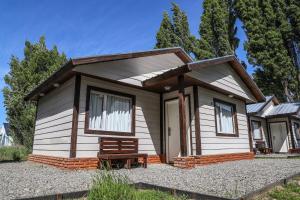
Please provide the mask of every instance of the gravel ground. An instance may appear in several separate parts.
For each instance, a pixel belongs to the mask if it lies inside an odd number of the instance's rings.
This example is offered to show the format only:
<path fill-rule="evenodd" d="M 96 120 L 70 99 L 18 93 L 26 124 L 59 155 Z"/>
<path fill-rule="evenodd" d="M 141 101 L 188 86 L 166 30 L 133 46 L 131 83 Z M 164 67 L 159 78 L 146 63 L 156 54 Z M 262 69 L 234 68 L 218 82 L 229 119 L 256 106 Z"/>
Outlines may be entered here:
<path fill-rule="evenodd" d="M 295 174 L 300 173 L 300 159 L 257 159 L 255 160 L 230 162 L 219 164 L 198 167 L 190 170 L 183 170 L 167 165 L 149 165 L 147 169 L 139 168 L 128 170 L 124 169 L 118 170 L 114 170 L 113 173 L 125 175 L 133 182 L 143 182 L 168 187 L 211 195 L 235 198 L 261 188 L 266 185 Z M 9 199 L 38 196 L 84 190 L 88 189 L 95 174 L 100 172 L 97 170 L 88 170 L 77 171 L 61 170 L 56 168 L 30 162 L 23 162 L 19 163 L 4 163 L 0 164 L 0 199 Z"/>

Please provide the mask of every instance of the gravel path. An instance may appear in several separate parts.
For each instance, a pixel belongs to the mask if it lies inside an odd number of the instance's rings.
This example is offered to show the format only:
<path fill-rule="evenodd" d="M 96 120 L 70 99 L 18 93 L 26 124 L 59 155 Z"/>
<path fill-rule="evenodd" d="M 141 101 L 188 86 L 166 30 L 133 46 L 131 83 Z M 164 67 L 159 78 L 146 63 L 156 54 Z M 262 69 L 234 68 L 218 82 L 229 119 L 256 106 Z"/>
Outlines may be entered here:
<path fill-rule="evenodd" d="M 125 169 L 112 171 L 118 173 L 128 176 L 133 182 L 143 182 L 168 187 L 211 195 L 235 198 L 261 188 L 266 185 L 295 174 L 300 173 L 300 159 L 257 159 L 248 161 L 237 161 L 199 167 L 189 170 L 183 170 L 167 165 L 149 165 L 147 169 L 139 168 L 128 170 Z M 96 170 L 82 171 L 77 171 L 61 170 L 56 168 L 30 162 L 22 162 L 20 163 L 4 163 L 0 164 L 0 199 L 8 199 L 37 196 L 67 192 L 84 190 L 88 189 L 94 175 L 100 172 Z"/>

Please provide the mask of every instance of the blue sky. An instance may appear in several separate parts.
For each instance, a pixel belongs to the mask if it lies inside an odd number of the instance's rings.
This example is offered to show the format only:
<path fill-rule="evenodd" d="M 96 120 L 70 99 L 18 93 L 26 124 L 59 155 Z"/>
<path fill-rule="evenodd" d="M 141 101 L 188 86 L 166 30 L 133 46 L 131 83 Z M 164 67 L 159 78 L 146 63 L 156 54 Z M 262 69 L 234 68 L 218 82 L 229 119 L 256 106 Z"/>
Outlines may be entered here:
<path fill-rule="evenodd" d="M 197 37 L 199 37 L 198 30 L 201 15 L 203 11 L 202 6 L 202 0 L 108 0 L 87 0 L 83 1 L 75 0 L 53 0 L 49 1 L 41 0 L 28 0 L 24 1 L 20 0 L 2 0 L 0 4 L 0 25 L 1 29 L 0 34 L 0 86 L 1 90 L 5 84 L 3 80 L 4 75 L 9 72 L 9 62 L 12 55 L 22 58 L 25 39 L 35 43 L 42 35 L 46 37 L 46 41 L 48 48 L 52 48 L 54 44 L 58 46 L 59 51 L 65 52 L 68 57 L 79 57 L 100 54 L 117 53 L 141 50 L 147 50 L 152 49 L 155 44 L 155 35 L 159 27 L 162 17 L 163 11 L 170 11 L 171 6 L 171 2 L 176 2 L 185 11 L 188 16 L 191 32 Z M 242 40 L 237 52 L 238 57 L 242 60 L 246 61 L 245 51 L 243 49 L 243 42 L 246 38 L 244 33 L 241 28 L 241 23 L 238 22 L 239 31 L 238 35 Z M 5 121 L 6 116 L 3 101 L 3 96 L 1 91 L 0 99 L 0 123 Z M 248 72 L 252 73 L 253 69 L 248 66 Z"/>

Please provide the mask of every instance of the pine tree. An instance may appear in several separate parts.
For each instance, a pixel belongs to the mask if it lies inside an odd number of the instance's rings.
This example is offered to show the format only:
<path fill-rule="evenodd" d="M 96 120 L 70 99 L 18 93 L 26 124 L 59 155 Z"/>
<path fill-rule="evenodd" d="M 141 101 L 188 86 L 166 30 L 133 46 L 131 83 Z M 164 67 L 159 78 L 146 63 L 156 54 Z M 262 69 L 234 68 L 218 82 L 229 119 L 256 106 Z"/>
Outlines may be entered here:
<path fill-rule="evenodd" d="M 237 30 L 236 24 L 237 18 L 238 18 L 234 8 L 235 8 L 235 5 L 236 1 L 234 0 L 227 0 L 227 6 L 226 4 L 228 11 L 228 23 L 227 21 L 228 27 L 228 36 L 230 45 L 232 50 L 235 52 L 235 51 L 238 47 L 240 42 L 240 39 L 236 36 L 237 34 L 238 28 Z"/>
<path fill-rule="evenodd" d="M 186 14 L 181 10 L 177 4 L 173 3 L 172 6 L 172 21 L 169 16 L 166 12 L 164 12 L 162 21 L 160 27 L 159 31 L 157 32 L 156 37 L 157 42 L 156 43 L 155 48 L 181 47 L 188 53 L 192 53 L 193 47 L 194 38 L 191 34 L 189 28 L 188 19 Z"/>
<path fill-rule="evenodd" d="M 204 59 L 223 56 L 233 54 L 234 49 L 231 48 L 237 46 L 230 44 L 229 37 L 232 41 L 232 32 L 228 32 L 230 28 L 234 30 L 235 28 L 230 27 L 229 22 L 229 17 L 231 22 L 235 20 L 229 14 L 229 5 L 226 1 L 218 0 L 205 0 L 203 4 L 203 8 L 204 10 L 203 14 L 201 18 L 201 23 L 199 27 L 200 40 L 198 42 L 198 47 L 196 50 L 195 54 L 198 59 Z"/>
<path fill-rule="evenodd" d="M 168 13 L 166 12 L 164 12 L 163 15 L 163 19 L 161 23 L 160 28 L 156 35 L 156 44 L 155 48 L 160 48 L 173 47 L 174 41 L 174 33 L 173 26 L 169 17 Z"/>
<path fill-rule="evenodd" d="M 287 46 L 290 35 L 291 29 L 285 14 L 285 3 L 281 0 L 254 0 L 250 1 L 246 0 L 241 0 L 237 2 L 236 9 L 240 18 L 243 22 L 245 31 L 249 40 L 245 44 L 245 48 L 247 51 L 248 60 L 256 69 L 254 77 L 258 85 L 266 95 L 274 94 L 281 100 L 292 99 L 291 92 L 298 92 L 298 84 L 295 78 L 296 76 L 296 71 Z"/>
<path fill-rule="evenodd" d="M 24 101 L 24 97 L 41 82 L 44 80 L 64 63 L 66 62 L 66 56 L 59 53 L 56 47 L 50 50 L 47 49 L 45 42 L 45 38 L 41 37 L 38 43 L 32 44 L 28 41 L 25 42 L 24 55 L 24 59 L 20 60 L 13 55 L 10 62 L 10 72 L 4 77 L 5 83 L 8 85 L 3 89 L 4 99 L 4 103 L 7 113 L 7 120 L 10 125 L 10 131 L 16 144 L 24 145 L 29 149 L 31 149 L 33 140 L 35 114 L 36 110 L 36 105 L 33 103 Z"/>

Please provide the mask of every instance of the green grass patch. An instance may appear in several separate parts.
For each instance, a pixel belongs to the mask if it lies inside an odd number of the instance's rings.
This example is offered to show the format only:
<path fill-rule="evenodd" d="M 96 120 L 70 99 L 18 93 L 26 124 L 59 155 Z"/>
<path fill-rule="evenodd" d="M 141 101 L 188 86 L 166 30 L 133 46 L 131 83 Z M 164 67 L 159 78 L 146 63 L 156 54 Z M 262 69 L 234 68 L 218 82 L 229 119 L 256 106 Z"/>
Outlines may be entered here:
<path fill-rule="evenodd" d="M 7 146 L 3 147 L 0 147 L 0 162 L 17 161 L 27 160 L 26 159 L 28 154 L 28 150 L 25 147 L 21 146 Z"/>
<path fill-rule="evenodd" d="M 168 193 L 158 191 L 154 190 L 137 190 L 134 186 L 130 185 L 127 178 L 119 175 L 116 175 L 110 172 L 104 172 L 99 175 L 94 179 L 92 188 L 89 192 L 87 199 L 90 200 L 100 200 L 98 199 L 105 200 L 141 200 L 139 199 L 148 200 L 182 200 L 187 198 L 181 197 L 175 197 Z"/>
<path fill-rule="evenodd" d="M 267 194 L 267 195 L 273 199 L 280 200 L 300 200 L 300 187 L 298 183 L 296 182 L 292 182 L 282 187 L 278 187 L 273 190 Z"/>

